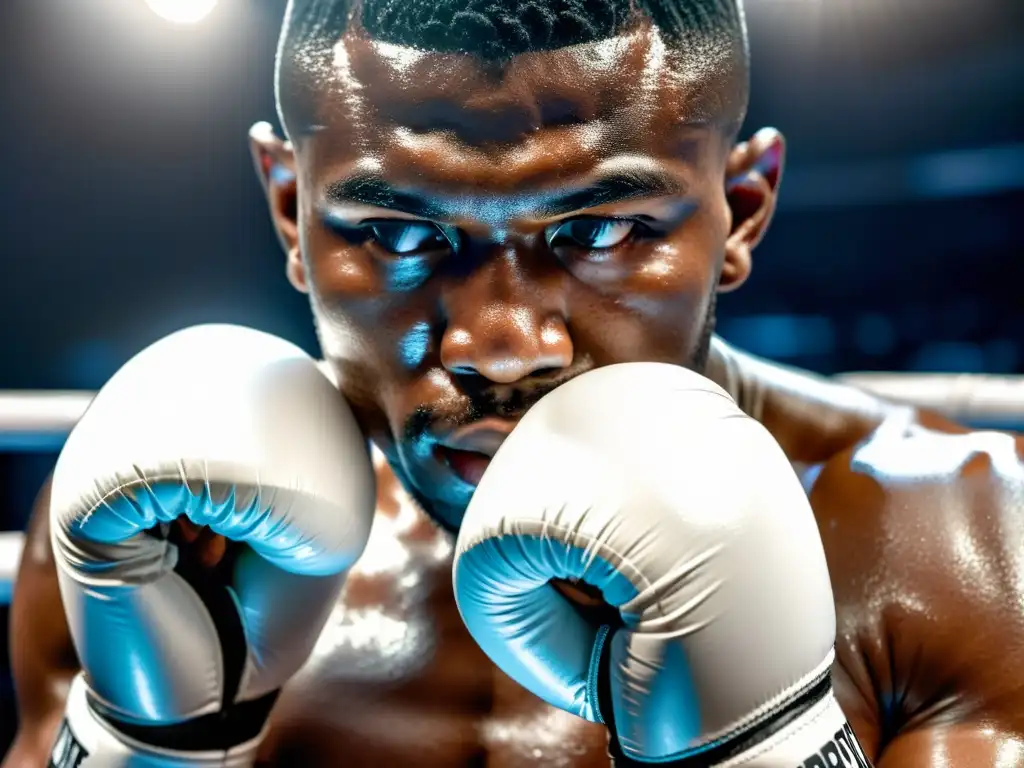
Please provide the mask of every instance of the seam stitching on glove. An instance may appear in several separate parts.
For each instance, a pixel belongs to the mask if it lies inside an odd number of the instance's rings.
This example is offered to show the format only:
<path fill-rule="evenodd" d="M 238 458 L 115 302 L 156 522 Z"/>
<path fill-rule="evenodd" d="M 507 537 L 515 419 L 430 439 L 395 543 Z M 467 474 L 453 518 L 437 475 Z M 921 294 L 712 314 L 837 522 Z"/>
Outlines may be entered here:
<path fill-rule="evenodd" d="M 187 487 L 190 480 L 183 482 L 179 474 L 168 474 L 134 480 L 124 483 L 120 483 L 115 487 L 103 493 L 101 497 L 87 509 L 80 510 L 77 514 L 91 515 L 97 509 L 105 505 L 109 499 L 123 493 L 127 490 L 142 487 L 148 487 L 156 483 L 161 483 L 171 481 L 178 482 Z M 264 486 L 260 481 L 254 481 L 251 486 L 257 491 L 257 497 L 261 499 L 264 491 L 268 487 L 277 492 L 299 494 L 311 499 L 331 503 L 330 499 L 326 496 L 310 492 L 305 489 L 298 489 L 280 486 Z M 229 485 L 234 489 L 245 484 L 234 481 L 226 481 L 218 484 Z M 209 480 L 202 480 L 205 488 L 210 486 Z"/>
<path fill-rule="evenodd" d="M 834 661 L 834 649 L 829 652 L 823 662 L 812 671 L 759 707 L 741 722 L 717 734 L 710 734 L 707 738 L 711 741 L 717 743 L 727 741 L 744 732 L 757 727 L 768 719 L 780 708 L 794 697 L 794 691 L 798 696 L 811 688 L 827 674 Z"/>
<path fill-rule="evenodd" d="M 610 625 L 602 625 L 597 632 L 592 650 L 587 679 L 586 692 L 587 703 L 591 706 L 596 721 L 601 724 L 606 724 L 601 712 L 598 691 L 598 678 L 600 670 L 600 664 L 604 647 L 611 630 Z"/>
<path fill-rule="evenodd" d="M 783 742 L 792 738 L 797 734 L 809 728 L 825 717 L 829 710 L 829 702 L 832 695 L 830 691 L 828 696 L 817 705 L 817 711 L 805 721 L 800 723 L 793 731 L 788 732 L 784 730 L 763 742 L 747 754 L 737 758 L 735 762 L 726 763 L 722 768 L 736 768 L 740 766 L 747 765 L 753 760 L 769 752 Z"/>

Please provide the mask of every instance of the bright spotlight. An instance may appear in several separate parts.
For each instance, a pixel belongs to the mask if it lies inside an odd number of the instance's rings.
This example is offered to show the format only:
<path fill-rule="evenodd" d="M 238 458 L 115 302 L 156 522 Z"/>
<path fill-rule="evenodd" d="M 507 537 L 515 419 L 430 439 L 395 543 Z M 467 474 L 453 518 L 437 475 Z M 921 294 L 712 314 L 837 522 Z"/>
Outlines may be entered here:
<path fill-rule="evenodd" d="M 207 16 L 215 7 L 219 0 L 145 0 L 148 6 L 159 16 L 173 23 L 186 24 L 197 23 Z"/>

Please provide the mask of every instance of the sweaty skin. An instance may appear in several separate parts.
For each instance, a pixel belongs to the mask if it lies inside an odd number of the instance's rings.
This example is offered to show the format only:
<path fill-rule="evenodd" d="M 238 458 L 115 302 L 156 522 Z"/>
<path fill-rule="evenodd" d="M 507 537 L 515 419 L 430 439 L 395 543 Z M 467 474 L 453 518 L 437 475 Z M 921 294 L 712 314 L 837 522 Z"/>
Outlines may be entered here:
<path fill-rule="evenodd" d="M 969 432 L 930 414 L 888 404 L 846 386 L 744 357 L 716 340 L 708 371 L 769 427 L 807 481 L 828 558 L 837 608 L 837 696 L 868 755 L 882 768 L 1008 768 L 1024 761 L 1024 671 L 1016 650 L 1024 637 L 1024 609 L 1020 595 L 1024 533 L 1021 441 L 1002 434 Z M 451 536 L 437 528 L 410 498 L 378 455 L 378 519 L 367 551 L 349 578 L 345 594 L 307 665 L 283 692 L 260 758 L 265 765 L 566 766 L 608 766 L 605 730 L 555 710 L 526 693 L 492 666 L 464 631 L 450 592 Z M 77 668 L 60 602 L 47 533 L 46 489 L 38 499 L 14 599 L 12 648 L 22 721 L 17 743 L 4 768 L 43 765 L 63 709 L 63 692 Z M 217 541 L 199 548 L 217 560 Z"/>
<path fill-rule="evenodd" d="M 312 95 L 307 112 L 290 118 L 291 145 L 259 125 L 252 135 L 254 156 L 295 288 L 308 292 L 327 363 L 378 449 L 379 505 L 372 540 L 307 666 L 282 692 L 262 754 L 264 765 L 608 766 L 605 730 L 550 708 L 516 686 L 489 663 L 464 631 L 451 595 L 451 535 L 434 523 L 454 529 L 488 456 L 529 405 L 559 383 L 599 365 L 638 360 L 664 361 L 705 370 L 772 432 L 804 479 L 828 555 L 838 618 L 836 694 L 869 755 L 883 768 L 1012 766 L 1024 761 L 1024 532 L 1022 444 L 1006 434 L 969 432 L 932 415 L 883 402 L 848 387 L 752 359 L 711 338 L 714 297 L 741 285 L 751 269 L 751 254 L 771 219 L 782 168 L 783 139 L 771 130 L 734 145 L 735 84 L 729 71 L 667 50 L 654 30 L 642 27 L 612 41 L 517 57 L 505 68 L 486 67 L 468 57 L 410 51 L 347 35 L 334 47 L 329 66 L 309 82 L 290 84 Z M 74 662 L 48 548 L 43 495 L 14 597 L 14 662 L 23 719 L 19 742 L 5 765 L 40 765 L 49 747 Z M 214 567 L 223 544 L 197 531 L 179 530 L 181 546 Z"/>

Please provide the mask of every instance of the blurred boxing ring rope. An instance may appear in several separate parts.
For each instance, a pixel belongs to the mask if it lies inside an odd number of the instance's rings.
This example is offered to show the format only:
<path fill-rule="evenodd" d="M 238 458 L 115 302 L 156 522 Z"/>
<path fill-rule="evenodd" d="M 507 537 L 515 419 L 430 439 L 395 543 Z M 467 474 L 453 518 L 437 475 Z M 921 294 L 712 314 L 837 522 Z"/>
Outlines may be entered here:
<path fill-rule="evenodd" d="M 837 377 L 851 384 L 888 399 L 934 410 L 954 420 L 977 426 L 1011 427 L 1024 425 L 1024 376 L 873 373 L 854 373 Z M 0 391 L 0 450 L 14 452 L 58 451 L 68 433 L 89 405 L 94 393 L 79 391 Z M 20 532 L 0 533 L 0 606 L 9 603 L 23 546 L 23 536 Z"/>

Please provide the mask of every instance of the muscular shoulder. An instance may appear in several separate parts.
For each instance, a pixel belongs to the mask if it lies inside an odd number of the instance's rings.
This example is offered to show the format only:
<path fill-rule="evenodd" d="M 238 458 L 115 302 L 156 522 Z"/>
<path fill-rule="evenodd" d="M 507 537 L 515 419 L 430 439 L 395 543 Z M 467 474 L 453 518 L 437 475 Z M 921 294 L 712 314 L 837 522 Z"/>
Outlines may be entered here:
<path fill-rule="evenodd" d="M 834 457 L 823 468 L 810 492 L 829 562 L 837 608 L 837 650 L 848 681 L 869 709 L 882 736 L 925 723 L 985 719 L 1024 733 L 1024 661 L 1018 651 L 1024 639 L 1024 442 L 1010 435 L 996 432 L 972 432 L 941 426 L 929 429 L 907 411 L 889 418 L 865 440 Z"/>

